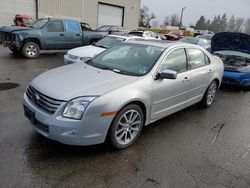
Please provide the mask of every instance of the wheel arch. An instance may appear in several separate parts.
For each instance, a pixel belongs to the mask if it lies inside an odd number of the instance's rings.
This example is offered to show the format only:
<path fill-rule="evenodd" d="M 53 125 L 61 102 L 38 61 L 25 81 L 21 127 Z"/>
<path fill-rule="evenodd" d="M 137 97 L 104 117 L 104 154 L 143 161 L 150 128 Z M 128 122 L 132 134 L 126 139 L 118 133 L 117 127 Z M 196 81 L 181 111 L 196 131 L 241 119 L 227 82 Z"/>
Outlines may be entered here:
<path fill-rule="evenodd" d="M 28 38 L 23 41 L 23 45 L 21 46 L 23 46 L 28 42 L 33 42 L 37 44 L 40 49 L 41 49 L 41 43 L 39 39 L 37 38 Z"/>

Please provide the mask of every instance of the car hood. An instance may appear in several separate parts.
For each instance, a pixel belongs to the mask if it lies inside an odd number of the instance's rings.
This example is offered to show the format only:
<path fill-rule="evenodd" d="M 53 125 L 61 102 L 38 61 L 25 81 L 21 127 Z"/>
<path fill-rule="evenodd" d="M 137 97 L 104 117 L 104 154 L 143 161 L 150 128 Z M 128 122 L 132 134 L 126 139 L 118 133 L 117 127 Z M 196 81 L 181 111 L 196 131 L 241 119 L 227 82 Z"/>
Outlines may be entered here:
<path fill-rule="evenodd" d="M 250 54 L 250 35 L 245 34 L 241 33 L 231 32 L 220 32 L 222 33 L 218 33 L 213 36 L 211 42 L 211 52 L 222 51 L 226 50 L 229 51 L 235 51 Z"/>
<path fill-rule="evenodd" d="M 68 51 L 68 55 L 69 54 L 80 57 L 93 57 L 98 54 L 106 50 L 107 49 L 99 47 L 92 45 L 88 45 L 90 46 L 85 46 L 77 48 L 75 48 L 71 50 Z"/>
<path fill-rule="evenodd" d="M 130 76 L 119 74 L 109 70 L 104 70 L 96 68 L 86 64 L 74 64 L 60 67 L 46 72 L 42 74 L 33 80 L 31 84 L 34 88 L 45 95 L 55 99 L 63 100 L 68 101 L 74 98 L 81 96 L 99 96 L 109 92 L 115 89 L 119 88 L 136 81 L 139 77 Z"/>
<path fill-rule="evenodd" d="M 18 31 L 29 30 L 33 30 L 34 28 L 25 27 L 15 26 L 2 26 L 4 27 L 0 27 L 0 32 L 11 32 Z"/>

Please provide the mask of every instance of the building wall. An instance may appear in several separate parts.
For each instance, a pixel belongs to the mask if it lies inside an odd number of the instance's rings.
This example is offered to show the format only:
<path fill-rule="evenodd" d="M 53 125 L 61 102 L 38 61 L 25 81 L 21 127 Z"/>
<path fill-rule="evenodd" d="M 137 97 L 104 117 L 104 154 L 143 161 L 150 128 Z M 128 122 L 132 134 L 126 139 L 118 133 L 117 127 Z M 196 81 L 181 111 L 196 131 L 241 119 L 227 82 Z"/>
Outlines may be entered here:
<path fill-rule="evenodd" d="M 93 29 L 97 28 L 98 22 L 98 2 L 103 3 L 120 6 L 124 7 L 124 26 L 130 29 L 138 29 L 138 22 L 141 0 L 38 0 L 38 17 L 50 16 L 64 18 L 62 17 L 76 19 L 83 22 L 89 23 Z"/>
<path fill-rule="evenodd" d="M 1 0 L 0 13 L 0 26 L 9 26 L 14 24 L 13 21 L 14 18 L 16 14 L 23 14 L 28 15 L 34 18 L 35 20 L 36 16 L 36 1 L 34 0 Z"/>

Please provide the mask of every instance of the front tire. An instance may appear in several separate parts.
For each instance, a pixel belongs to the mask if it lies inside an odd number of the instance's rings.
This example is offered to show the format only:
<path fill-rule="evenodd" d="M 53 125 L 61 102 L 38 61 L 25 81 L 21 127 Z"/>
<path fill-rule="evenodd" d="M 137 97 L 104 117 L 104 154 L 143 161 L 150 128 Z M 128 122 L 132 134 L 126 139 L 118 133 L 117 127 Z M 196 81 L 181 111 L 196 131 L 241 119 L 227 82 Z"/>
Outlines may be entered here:
<path fill-rule="evenodd" d="M 215 96 L 218 86 L 217 82 L 214 80 L 213 80 L 208 87 L 201 101 L 201 106 L 205 108 L 206 108 L 210 107 L 213 102 L 215 98 Z"/>
<path fill-rule="evenodd" d="M 26 42 L 23 47 L 22 50 L 22 55 L 27 58 L 32 59 L 34 59 L 38 57 L 40 53 L 40 49 L 38 45 L 36 43 L 32 42 Z"/>
<path fill-rule="evenodd" d="M 138 105 L 134 104 L 129 104 L 131 105 L 126 106 L 121 110 L 118 113 L 115 117 L 111 125 L 109 133 L 109 138 L 111 143 L 114 148 L 119 149 L 123 149 L 128 147 L 134 143 L 138 138 L 141 132 L 144 125 L 144 116 L 142 110 Z"/>

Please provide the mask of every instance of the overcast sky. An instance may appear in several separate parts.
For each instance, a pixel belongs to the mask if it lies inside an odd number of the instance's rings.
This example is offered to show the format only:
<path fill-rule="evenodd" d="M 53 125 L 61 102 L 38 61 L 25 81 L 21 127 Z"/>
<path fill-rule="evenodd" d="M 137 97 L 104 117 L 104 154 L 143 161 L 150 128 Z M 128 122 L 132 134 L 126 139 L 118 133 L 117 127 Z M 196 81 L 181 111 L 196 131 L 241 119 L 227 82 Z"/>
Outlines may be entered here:
<path fill-rule="evenodd" d="M 183 25 L 188 26 L 190 23 L 195 24 L 201 15 L 204 15 L 206 19 L 213 19 L 214 15 L 218 15 L 218 14 L 222 15 L 223 13 L 227 13 L 227 17 L 231 17 L 232 13 L 236 17 L 250 18 L 250 0 L 141 0 L 141 6 L 147 6 L 150 10 L 152 12 L 156 15 L 156 19 L 161 23 L 162 23 L 165 17 L 172 14 L 177 13 L 180 17 L 182 7 L 186 7 L 183 18 Z"/>

